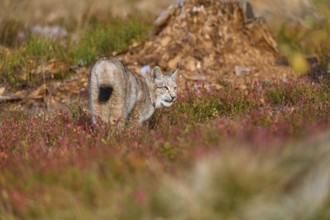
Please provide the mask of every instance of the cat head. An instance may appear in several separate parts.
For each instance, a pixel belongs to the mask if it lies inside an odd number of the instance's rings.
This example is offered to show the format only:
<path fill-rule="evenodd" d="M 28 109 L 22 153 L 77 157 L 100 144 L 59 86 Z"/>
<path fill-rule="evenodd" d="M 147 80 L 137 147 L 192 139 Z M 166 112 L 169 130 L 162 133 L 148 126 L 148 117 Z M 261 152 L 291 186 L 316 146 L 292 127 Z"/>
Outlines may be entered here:
<path fill-rule="evenodd" d="M 154 96 L 154 103 L 156 108 L 166 107 L 170 107 L 176 99 L 177 95 L 177 88 L 176 79 L 178 72 L 178 68 L 172 73 L 168 75 L 163 75 L 162 71 L 161 70 L 157 65 L 151 72 L 150 76 L 150 80 L 152 85 Z"/>

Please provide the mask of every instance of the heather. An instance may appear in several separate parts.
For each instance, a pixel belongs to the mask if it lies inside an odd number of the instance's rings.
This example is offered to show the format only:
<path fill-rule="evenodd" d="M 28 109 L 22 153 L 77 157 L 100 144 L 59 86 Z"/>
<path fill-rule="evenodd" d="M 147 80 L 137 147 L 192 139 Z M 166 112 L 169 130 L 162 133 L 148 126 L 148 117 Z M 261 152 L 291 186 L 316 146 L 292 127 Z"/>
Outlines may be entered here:
<path fill-rule="evenodd" d="M 47 219 L 70 218 L 79 219 L 98 218 L 133 219 L 137 218 L 152 219 L 158 217 L 178 219 L 189 219 L 191 207 L 184 202 L 190 202 L 200 208 L 206 206 L 206 210 L 196 210 L 197 219 L 223 218 L 245 216 L 245 212 L 241 210 L 247 206 L 244 201 L 253 201 L 257 197 L 269 192 L 269 187 L 290 198 L 292 190 L 299 187 L 301 183 L 297 183 L 287 193 L 279 182 L 284 181 L 288 186 L 294 181 L 285 171 L 290 170 L 302 178 L 299 170 L 323 161 L 312 158 L 313 153 L 319 155 L 318 142 L 326 141 L 322 150 L 328 150 L 329 142 L 328 138 L 330 103 L 328 98 L 330 92 L 328 84 L 316 84 L 303 79 L 291 82 L 265 83 L 255 83 L 245 90 L 232 86 L 228 86 L 218 91 L 201 87 L 197 90 L 191 90 L 180 93 L 177 103 L 170 109 L 159 110 L 148 123 L 138 129 L 109 126 L 100 123 L 94 126 L 90 125 L 90 116 L 83 106 L 74 107 L 69 111 L 62 111 L 55 115 L 45 115 L 34 116 L 25 112 L 4 112 L 0 117 L 1 172 L 0 177 L 1 192 L 0 215 L 5 219 L 17 218 L 30 219 Z M 211 172 L 211 177 L 203 176 L 199 179 L 197 174 L 189 177 L 195 166 L 206 161 L 208 165 L 201 172 Z M 314 212 L 313 216 L 330 216 L 325 207 Z M 329 194 L 325 194 L 321 207 L 329 205 Z M 202 183 L 203 195 L 198 194 L 194 186 Z M 186 213 L 177 212 L 182 205 Z M 203 180 L 217 185 L 204 185 Z M 327 170 L 322 170 L 322 175 L 329 175 Z M 318 140 L 321 134 L 327 138 Z M 297 150 L 302 152 L 294 157 Z M 296 160 L 302 165 L 297 167 Z M 174 203 L 169 195 L 176 199 Z M 278 202 L 275 194 L 274 203 Z M 205 200 L 205 204 L 198 204 Z"/>

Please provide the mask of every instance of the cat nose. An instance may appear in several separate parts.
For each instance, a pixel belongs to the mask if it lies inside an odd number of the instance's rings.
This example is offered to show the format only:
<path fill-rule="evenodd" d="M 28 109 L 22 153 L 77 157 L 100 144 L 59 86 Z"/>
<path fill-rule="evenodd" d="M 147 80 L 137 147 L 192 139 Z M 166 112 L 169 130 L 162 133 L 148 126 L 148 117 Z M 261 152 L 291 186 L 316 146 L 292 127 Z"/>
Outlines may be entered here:
<path fill-rule="evenodd" d="M 172 100 L 175 100 L 176 99 L 176 95 L 171 95 Z"/>

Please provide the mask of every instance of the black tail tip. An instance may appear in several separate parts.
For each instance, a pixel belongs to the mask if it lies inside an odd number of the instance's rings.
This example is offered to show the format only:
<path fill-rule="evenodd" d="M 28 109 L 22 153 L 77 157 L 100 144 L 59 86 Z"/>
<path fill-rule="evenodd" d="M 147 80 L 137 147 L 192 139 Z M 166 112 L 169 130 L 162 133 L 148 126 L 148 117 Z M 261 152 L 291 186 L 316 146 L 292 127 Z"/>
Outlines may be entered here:
<path fill-rule="evenodd" d="M 114 89 L 110 86 L 100 86 L 99 88 L 98 99 L 99 103 L 106 103 L 110 98 L 112 94 L 113 90 Z"/>

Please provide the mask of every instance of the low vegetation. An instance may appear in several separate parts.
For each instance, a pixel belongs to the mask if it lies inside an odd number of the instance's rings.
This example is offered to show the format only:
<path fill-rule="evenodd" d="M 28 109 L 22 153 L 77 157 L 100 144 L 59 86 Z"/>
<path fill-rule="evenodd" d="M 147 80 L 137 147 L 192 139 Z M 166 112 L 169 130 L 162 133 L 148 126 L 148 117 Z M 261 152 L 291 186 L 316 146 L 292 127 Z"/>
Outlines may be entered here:
<path fill-rule="evenodd" d="M 109 127 L 102 124 L 91 126 L 89 114 L 79 108 L 74 108 L 51 117 L 33 116 L 25 113 L 11 112 L 0 115 L 0 157 L 1 163 L 0 186 L 1 190 L 0 215 L 5 219 L 21 218 L 28 219 L 55 219 L 72 218 L 76 219 L 101 218 L 130 219 L 153 219 L 157 218 L 190 219 L 190 203 L 200 208 L 193 211 L 199 219 L 213 219 L 239 217 L 245 213 L 241 209 L 246 208 L 246 202 L 251 201 L 269 192 L 269 187 L 280 195 L 295 199 L 290 190 L 282 192 L 282 181 L 295 181 L 285 173 L 299 162 L 288 161 L 287 157 L 295 157 L 291 153 L 304 148 L 296 147 L 308 140 L 312 140 L 330 128 L 330 103 L 329 99 L 330 91 L 328 84 L 313 84 L 305 80 L 300 80 L 295 82 L 272 84 L 262 84 L 256 83 L 247 90 L 242 90 L 230 86 L 220 91 L 189 91 L 180 94 L 178 101 L 171 109 L 159 110 L 147 124 L 138 130 L 123 129 L 119 127 Z M 330 201 L 326 199 L 321 201 L 319 209 L 312 210 L 312 217 L 329 216 L 326 208 Z M 196 179 L 195 175 L 188 177 L 195 164 L 203 164 L 208 161 L 205 169 L 197 172 L 212 172 Z M 203 196 L 196 191 L 194 184 L 202 184 Z M 291 186 L 293 191 L 300 188 L 303 184 L 298 182 Z M 305 159 L 303 167 L 311 165 L 313 160 Z M 324 169 L 320 175 L 329 175 L 328 169 Z M 314 148 L 315 143 L 311 142 L 306 148 Z M 212 184 L 219 184 L 220 191 L 216 190 Z M 288 211 L 281 220 L 291 216 Z M 274 204 L 280 197 L 275 193 Z M 168 194 L 176 198 L 174 203 Z M 303 158 L 308 157 L 302 150 Z M 328 190 L 324 198 L 329 198 Z M 250 208 L 257 209 L 257 204 Z M 180 212 L 181 208 L 187 212 Z"/>
<path fill-rule="evenodd" d="M 0 83 L 8 85 L 15 90 L 33 86 L 42 76 L 34 74 L 33 70 L 42 65 L 46 65 L 51 60 L 55 60 L 63 62 L 68 68 L 71 66 L 84 66 L 89 65 L 98 58 L 108 56 L 128 49 L 130 45 L 140 42 L 147 34 L 151 24 L 147 17 L 142 15 L 137 15 L 126 18 L 115 17 L 109 15 L 105 18 L 91 17 L 88 23 L 78 33 L 71 33 L 67 39 L 54 39 L 36 35 L 32 35 L 22 42 L 15 36 L 19 35 L 18 31 L 23 31 L 23 29 L 8 28 L 13 26 L 12 22 L 0 24 L 0 32 L 3 36 L 0 36 L 1 44 L 9 46 L 9 48 L 0 48 Z M 56 74 L 52 77 L 56 79 L 62 79 L 71 74 L 69 71 L 65 73 L 55 70 Z M 76 34 L 79 34 L 79 38 L 75 39 Z"/>

